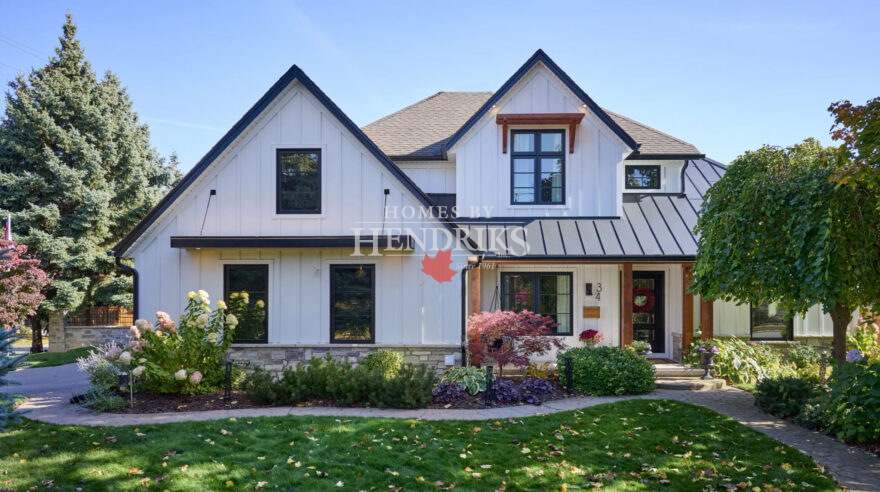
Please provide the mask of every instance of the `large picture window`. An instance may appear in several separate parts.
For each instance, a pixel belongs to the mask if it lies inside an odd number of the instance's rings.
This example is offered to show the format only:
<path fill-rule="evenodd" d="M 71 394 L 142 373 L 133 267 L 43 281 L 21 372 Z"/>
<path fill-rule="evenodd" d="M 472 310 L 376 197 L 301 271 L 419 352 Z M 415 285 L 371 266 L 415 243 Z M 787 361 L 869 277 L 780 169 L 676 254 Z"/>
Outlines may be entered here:
<path fill-rule="evenodd" d="M 627 165 L 625 168 L 625 189 L 647 189 L 654 190 L 661 189 L 660 166 L 654 165 Z"/>
<path fill-rule="evenodd" d="M 331 291 L 330 300 L 330 343 L 375 343 L 375 269 L 374 265 L 330 265 L 330 287 Z"/>
<path fill-rule="evenodd" d="M 231 265 L 224 265 L 224 295 L 228 308 L 228 312 L 236 316 L 239 321 L 234 334 L 233 343 L 268 343 L 268 265 Z"/>
<path fill-rule="evenodd" d="M 786 311 L 780 308 L 775 304 L 763 304 L 761 305 L 752 305 L 750 311 L 750 331 L 752 340 L 793 340 L 793 319 L 786 319 L 787 315 Z"/>
<path fill-rule="evenodd" d="M 512 131 L 513 142 L 511 154 L 511 203 L 515 205 L 520 204 L 564 204 L 565 198 L 564 131 Z"/>
<path fill-rule="evenodd" d="M 526 310 L 552 317 L 557 323 L 556 327 L 552 328 L 552 335 L 569 335 L 573 334 L 572 297 L 572 273 L 513 273 L 503 272 L 501 276 L 502 283 L 501 290 L 502 309 L 515 311 Z"/>
<path fill-rule="evenodd" d="M 277 150 L 277 186 L 276 209 L 278 214 L 316 214 L 321 212 L 321 151 L 316 149 L 306 150 L 296 149 L 298 150 Z"/>

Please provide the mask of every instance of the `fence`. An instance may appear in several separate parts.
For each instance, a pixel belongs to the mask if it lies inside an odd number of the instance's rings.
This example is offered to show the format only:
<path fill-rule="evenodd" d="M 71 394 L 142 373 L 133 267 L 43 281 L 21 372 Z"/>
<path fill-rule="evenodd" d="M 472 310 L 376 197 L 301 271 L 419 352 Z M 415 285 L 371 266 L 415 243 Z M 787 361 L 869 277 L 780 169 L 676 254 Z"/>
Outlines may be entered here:
<path fill-rule="evenodd" d="M 75 315 L 70 315 L 66 324 L 70 326 L 131 326 L 134 322 L 134 318 L 132 310 L 128 308 L 117 306 L 95 306 L 87 309 Z"/>

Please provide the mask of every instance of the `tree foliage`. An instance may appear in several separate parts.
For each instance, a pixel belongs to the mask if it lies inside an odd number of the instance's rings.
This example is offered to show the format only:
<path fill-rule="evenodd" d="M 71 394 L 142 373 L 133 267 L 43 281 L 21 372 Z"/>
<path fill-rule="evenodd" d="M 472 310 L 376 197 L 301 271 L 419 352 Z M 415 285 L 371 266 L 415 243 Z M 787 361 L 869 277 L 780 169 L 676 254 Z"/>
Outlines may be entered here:
<path fill-rule="evenodd" d="M 101 300 L 107 289 L 95 293 L 94 288 L 110 283 L 118 294 L 119 282 L 115 281 L 116 267 L 106 252 L 146 214 L 177 176 L 174 157 L 168 163 L 149 145 L 149 129 L 139 122 L 127 92 L 116 75 L 108 71 L 99 79 L 84 55 L 83 49 L 75 35 L 77 29 L 68 13 L 59 45 L 46 65 L 17 76 L 10 84 L 6 97 L 6 113 L 0 124 L 0 214 L 13 213 L 15 237 L 28 246 L 52 279 L 40 312 L 67 310 Z M 132 301 L 130 295 L 114 301 Z M 122 283 L 130 289 L 130 279 Z"/>
<path fill-rule="evenodd" d="M 48 284 L 49 280 L 44 271 L 39 268 L 40 261 L 35 259 L 29 259 L 25 257 L 27 247 L 8 240 L 0 240 L 0 252 L 6 251 L 0 255 L 0 329 L 11 329 L 23 324 L 27 316 L 34 314 L 44 298 L 41 290 Z"/>
<path fill-rule="evenodd" d="M 542 355 L 553 348 L 560 350 L 566 346 L 559 338 L 550 336 L 550 329 L 556 322 L 550 317 L 527 311 L 500 311 L 471 314 L 468 320 L 468 351 L 472 364 L 483 364 L 489 359 L 493 359 L 499 364 L 499 374 L 503 376 L 503 366 L 510 364 L 520 367 L 528 366 L 532 355 Z"/>
<path fill-rule="evenodd" d="M 836 177 L 841 184 L 853 184 L 857 186 L 861 186 L 880 194 L 880 97 L 868 101 L 863 105 L 854 105 L 848 100 L 836 102 L 829 107 L 829 111 L 835 117 L 835 122 L 831 129 L 832 139 L 842 142 L 840 149 L 845 158 L 853 163 Z M 880 208 L 880 200 L 876 204 Z"/>
<path fill-rule="evenodd" d="M 13 327 L 9 329 L 0 326 L 0 388 L 11 383 L 9 380 L 4 379 L 4 377 L 22 363 L 26 356 L 14 356 L 12 353 L 12 343 L 21 338 L 17 327 Z M 20 416 L 18 412 L 13 411 L 14 399 L 12 395 L 7 395 L 0 391 L 0 433 L 4 430 L 6 426 L 9 422 L 16 422 L 20 421 Z"/>
<path fill-rule="evenodd" d="M 755 304 L 777 302 L 791 314 L 804 313 L 813 305 L 820 304 L 832 317 L 834 324 L 834 357 L 841 362 L 844 358 L 846 326 L 854 309 L 871 304 L 880 298 L 878 239 L 880 218 L 872 193 L 862 187 L 838 187 L 830 180 L 850 163 L 835 149 L 825 149 L 815 140 L 809 139 L 790 148 L 766 147 L 739 156 L 729 167 L 726 174 L 708 192 L 695 230 L 700 237 L 691 290 L 708 299 L 719 299 Z"/>

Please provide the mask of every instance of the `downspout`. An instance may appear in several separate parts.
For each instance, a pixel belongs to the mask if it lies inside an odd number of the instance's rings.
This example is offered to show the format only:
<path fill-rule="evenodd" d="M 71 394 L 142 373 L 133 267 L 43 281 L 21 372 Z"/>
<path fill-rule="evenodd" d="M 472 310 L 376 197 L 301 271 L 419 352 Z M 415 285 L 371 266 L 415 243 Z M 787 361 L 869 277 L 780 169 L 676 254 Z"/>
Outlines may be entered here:
<path fill-rule="evenodd" d="M 115 259 L 115 265 L 120 269 L 132 275 L 133 289 L 133 316 L 135 320 L 139 318 L 139 275 L 137 269 L 121 263 L 121 257 L 115 255 L 114 251 L 109 251 L 107 255 L 113 255 Z"/>
<path fill-rule="evenodd" d="M 686 159 L 682 168 L 681 175 L 681 184 L 680 193 L 683 197 L 685 194 L 685 189 L 686 171 L 688 167 L 690 161 Z"/>
<path fill-rule="evenodd" d="M 467 290 L 468 280 L 464 274 L 461 274 L 461 281 L 462 285 L 461 292 L 461 311 L 462 315 L 461 326 L 461 340 L 462 362 L 462 367 L 467 366 Z M 479 268 L 483 261 L 485 254 L 478 256 L 477 264 L 467 265 L 463 271 L 468 271 L 475 268 Z"/>

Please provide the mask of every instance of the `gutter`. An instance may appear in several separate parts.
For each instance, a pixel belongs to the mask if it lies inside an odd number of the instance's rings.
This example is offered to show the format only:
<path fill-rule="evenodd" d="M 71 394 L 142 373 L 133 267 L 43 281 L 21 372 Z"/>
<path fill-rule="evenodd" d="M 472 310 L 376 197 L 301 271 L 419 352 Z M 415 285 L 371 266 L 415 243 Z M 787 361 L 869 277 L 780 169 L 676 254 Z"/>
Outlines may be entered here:
<path fill-rule="evenodd" d="M 120 269 L 132 275 L 133 289 L 133 316 L 135 320 L 139 319 L 139 275 L 136 269 L 120 262 L 122 258 L 120 256 L 116 256 L 114 251 L 108 251 L 108 255 L 114 256 L 116 266 Z"/>

